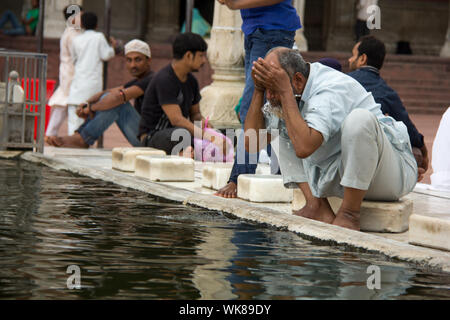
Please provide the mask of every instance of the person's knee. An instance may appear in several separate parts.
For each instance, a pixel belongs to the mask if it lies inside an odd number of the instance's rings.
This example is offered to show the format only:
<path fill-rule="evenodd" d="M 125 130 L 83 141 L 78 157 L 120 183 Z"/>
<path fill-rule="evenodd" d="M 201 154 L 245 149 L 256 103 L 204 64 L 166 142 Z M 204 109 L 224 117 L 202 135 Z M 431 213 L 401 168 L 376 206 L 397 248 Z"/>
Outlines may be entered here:
<path fill-rule="evenodd" d="M 375 127 L 377 120 L 374 114 L 369 111 L 365 109 L 355 109 L 347 116 L 341 127 L 343 139 L 344 139 L 350 136 L 358 136 L 365 133 L 372 131 Z"/>

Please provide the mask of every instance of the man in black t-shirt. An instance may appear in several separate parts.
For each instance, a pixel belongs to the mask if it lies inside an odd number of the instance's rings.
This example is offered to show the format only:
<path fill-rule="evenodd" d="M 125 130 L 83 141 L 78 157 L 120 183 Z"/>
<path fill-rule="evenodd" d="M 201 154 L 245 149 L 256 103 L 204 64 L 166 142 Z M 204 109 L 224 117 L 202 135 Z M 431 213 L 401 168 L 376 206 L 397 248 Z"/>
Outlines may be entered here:
<path fill-rule="evenodd" d="M 122 132 L 132 146 L 140 146 L 140 141 L 137 139 L 141 112 L 144 94 L 153 76 L 150 65 L 151 63 L 151 53 L 148 44 L 140 40 L 131 40 L 125 47 L 126 66 L 131 75 L 136 78 L 122 86 L 97 93 L 87 101 L 79 106 L 77 110 L 77 116 L 87 119 L 74 135 L 65 137 L 54 137 L 46 142 L 57 147 L 80 148 L 87 148 L 95 143 L 98 138 L 105 132 L 112 123 L 116 122 Z M 129 101 L 134 98 L 134 108 Z"/>
<path fill-rule="evenodd" d="M 206 57 L 207 45 L 201 36 L 191 33 L 185 33 L 177 36 L 173 44 L 173 62 L 155 74 L 145 93 L 142 109 L 142 117 L 139 129 L 139 138 L 144 146 L 160 149 L 171 155 L 185 155 L 193 158 L 193 141 L 192 137 L 196 134 L 201 135 L 203 139 L 209 140 L 217 145 L 223 150 L 226 146 L 222 138 L 218 138 L 204 131 L 205 127 L 205 120 L 200 111 L 199 103 L 201 99 L 198 82 L 191 72 L 195 72 L 207 62 Z"/>

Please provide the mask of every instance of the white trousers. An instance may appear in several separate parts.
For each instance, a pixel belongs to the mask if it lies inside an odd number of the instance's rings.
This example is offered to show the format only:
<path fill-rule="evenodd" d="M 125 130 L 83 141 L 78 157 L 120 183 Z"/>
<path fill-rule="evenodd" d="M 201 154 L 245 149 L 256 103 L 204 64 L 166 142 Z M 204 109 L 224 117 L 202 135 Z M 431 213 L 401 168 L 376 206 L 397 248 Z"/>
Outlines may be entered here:
<path fill-rule="evenodd" d="M 68 134 L 69 136 L 73 135 L 78 128 L 83 124 L 85 120 L 81 118 L 78 117 L 76 113 L 77 106 L 75 105 L 69 105 L 68 108 Z"/>
<path fill-rule="evenodd" d="M 294 188 L 298 187 L 298 183 L 307 182 L 316 197 L 329 196 L 343 197 L 344 187 L 362 190 L 368 190 L 364 199 L 378 201 L 395 201 L 412 191 L 417 181 L 417 166 L 410 149 L 400 150 L 396 149 L 385 134 L 378 120 L 371 112 L 361 109 L 356 109 L 349 114 L 342 125 L 341 146 L 341 152 L 331 159 L 329 165 L 317 174 L 313 174 L 320 169 L 310 167 L 307 161 L 297 157 L 290 141 L 280 138 L 279 159 L 285 187 Z M 310 168 L 315 171 L 306 172 Z"/>
<path fill-rule="evenodd" d="M 67 108 L 66 106 L 62 106 L 54 105 L 51 110 L 51 114 L 50 118 L 46 132 L 46 136 L 57 136 L 58 134 L 59 129 L 67 117 Z"/>

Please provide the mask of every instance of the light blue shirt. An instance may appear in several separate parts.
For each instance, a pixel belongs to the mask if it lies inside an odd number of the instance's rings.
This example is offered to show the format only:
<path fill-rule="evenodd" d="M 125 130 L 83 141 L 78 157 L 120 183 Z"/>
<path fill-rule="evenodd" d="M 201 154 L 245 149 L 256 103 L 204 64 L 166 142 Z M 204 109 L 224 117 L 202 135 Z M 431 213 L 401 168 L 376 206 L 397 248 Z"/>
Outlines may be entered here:
<path fill-rule="evenodd" d="M 309 158 L 298 160 L 303 162 L 304 171 L 312 192 L 316 196 L 325 196 L 342 192 L 338 182 L 340 162 L 341 144 L 341 125 L 349 114 L 355 109 L 359 108 L 368 110 L 375 115 L 389 140 L 400 151 L 411 150 L 407 129 L 404 124 L 382 114 L 381 105 L 376 103 L 371 93 L 367 92 L 357 81 L 343 73 L 318 63 L 311 63 L 310 74 L 299 104 L 299 109 L 303 118 L 309 127 L 319 131 L 323 137 L 323 143 Z M 270 113 L 265 112 L 266 127 L 270 130 L 278 129 L 280 138 L 289 142 L 287 149 L 294 151 L 287 132 L 285 121 Z"/>

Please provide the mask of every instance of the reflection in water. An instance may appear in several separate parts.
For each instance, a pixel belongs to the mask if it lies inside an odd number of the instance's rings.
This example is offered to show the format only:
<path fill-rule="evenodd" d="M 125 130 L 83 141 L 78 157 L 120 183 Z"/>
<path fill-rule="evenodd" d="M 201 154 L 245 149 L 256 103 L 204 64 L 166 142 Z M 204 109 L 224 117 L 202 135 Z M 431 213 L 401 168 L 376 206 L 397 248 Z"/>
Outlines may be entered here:
<path fill-rule="evenodd" d="M 402 299 L 449 298 L 450 278 L 446 275 L 422 272 L 406 264 L 389 262 L 380 255 L 346 251 L 336 248 L 314 244 L 291 233 L 273 230 L 230 219 L 195 208 L 159 201 L 148 195 L 103 182 L 76 176 L 23 162 L 0 161 L 0 258 L 0 298 L 29 299 Z M 381 269 L 381 290 L 368 290 L 366 284 L 368 276 L 366 272 L 368 265 L 378 265 Z M 65 284 L 69 276 L 66 272 L 68 265 L 78 265 L 81 269 L 81 290 L 69 290 Z"/>

